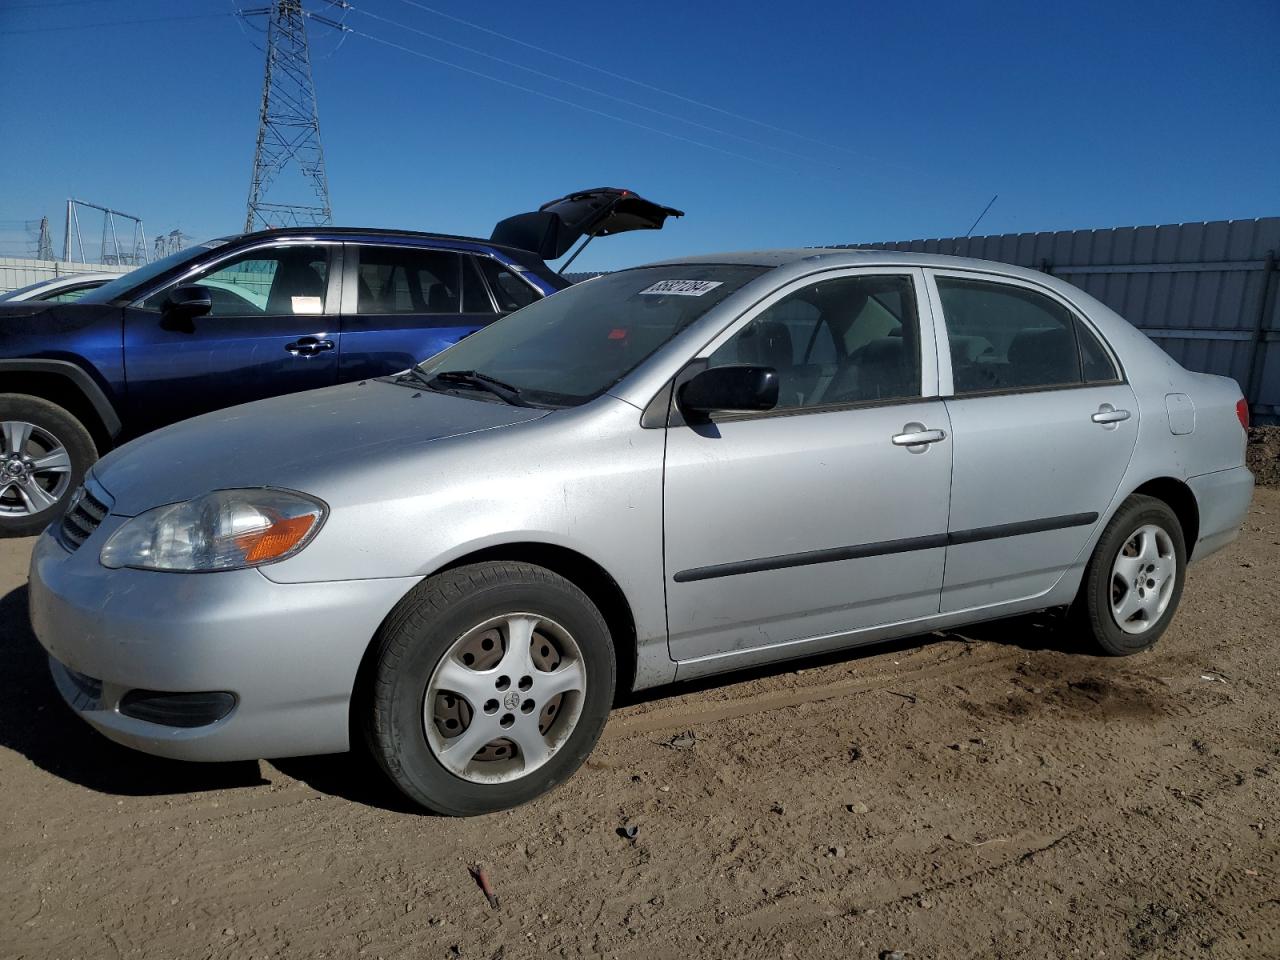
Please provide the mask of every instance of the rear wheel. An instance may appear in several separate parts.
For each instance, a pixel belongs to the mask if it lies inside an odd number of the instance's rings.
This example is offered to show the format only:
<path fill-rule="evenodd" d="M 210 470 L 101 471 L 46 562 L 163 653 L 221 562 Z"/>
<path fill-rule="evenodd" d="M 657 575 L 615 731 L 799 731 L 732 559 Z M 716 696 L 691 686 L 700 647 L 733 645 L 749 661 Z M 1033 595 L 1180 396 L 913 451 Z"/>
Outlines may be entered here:
<path fill-rule="evenodd" d="M 1090 632 L 1104 652 L 1117 656 L 1137 653 L 1152 647 L 1170 623 L 1179 602 L 1185 579 L 1186 549 L 1181 525 L 1170 507 L 1163 500 L 1136 494 L 1125 501 L 1105 529 L 1092 556 L 1073 611 L 1076 621 Z"/>
<path fill-rule="evenodd" d="M 0 394 L 0 537 L 35 535 L 60 516 L 72 491 L 81 483 L 88 468 L 97 459 L 97 450 L 89 433 L 79 421 L 62 407 L 40 398 L 19 394 Z"/>
<path fill-rule="evenodd" d="M 589 598 L 570 582 L 546 569 L 523 563 L 495 562 L 462 567 L 425 580 L 401 602 L 379 635 L 374 650 L 370 707 L 365 722 L 366 738 L 376 760 L 399 789 L 423 807 L 448 815 L 472 815 L 500 810 L 526 802 L 568 778 L 586 758 L 602 730 L 612 702 L 615 679 L 615 654 L 605 622 Z"/>

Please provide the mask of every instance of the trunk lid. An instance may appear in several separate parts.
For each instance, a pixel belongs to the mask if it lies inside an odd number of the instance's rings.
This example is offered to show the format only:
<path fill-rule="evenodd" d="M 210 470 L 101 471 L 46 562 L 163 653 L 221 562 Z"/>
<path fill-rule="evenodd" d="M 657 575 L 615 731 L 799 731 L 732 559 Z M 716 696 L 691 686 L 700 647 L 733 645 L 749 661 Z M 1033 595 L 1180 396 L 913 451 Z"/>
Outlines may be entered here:
<path fill-rule="evenodd" d="M 580 237 L 587 239 L 644 229 L 661 229 L 668 217 L 683 217 L 683 211 L 647 200 L 626 189 L 603 187 L 576 192 L 542 205 L 538 211 L 520 214 L 502 220 L 495 226 L 490 238 L 494 242 L 534 253 L 545 261 L 557 259 L 566 254 Z"/>

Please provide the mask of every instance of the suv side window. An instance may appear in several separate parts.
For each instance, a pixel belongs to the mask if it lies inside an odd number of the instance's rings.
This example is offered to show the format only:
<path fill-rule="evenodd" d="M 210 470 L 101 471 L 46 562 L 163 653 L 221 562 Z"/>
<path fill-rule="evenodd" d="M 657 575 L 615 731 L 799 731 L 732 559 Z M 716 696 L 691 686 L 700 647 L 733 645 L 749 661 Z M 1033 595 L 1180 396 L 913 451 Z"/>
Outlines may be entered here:
<path fill-rule="evenodd" d="M 262 250 L 255 250 L 218 265 L 209 272 L 187 279 L 183 283 L 204 285 L 210 290 L 212 306 L 208 316 L 220 317 L 316 315 L 324 313 L 328 274 L 328 249 L 324 246 L 289 245 Z M 141 304 L 144 308 L 161 309 L 172 287 L 156 292 Z"/>
<path fill-rule="evenodd" d="M 461 312 L 461 259 L 459 253 L 448 251 L 392 247 L 360 246 L 357 273 L 357 313 L 369 315 L 411 313 L 449 314 Z"/>
<path fill-rule="evenodd" d="M 530 285 L 519 278 L 513 272 L 489 257 L 479 257 L 477 260 L 501 311 L 508 312 L 519 309 L 532 303 L 540 298 Z"/>
<path fill-rule="evenodd" d="M 480 273 L 474 256 L 462 254 L 463 288 L 463 313 L 482 313 L 493 314 L 495 309 Z"/>
<path fill-rule="evenodd" d="M 780 384 L 778 410 L 914 399 L 921 396 L 921 370 L 918 320 L 912 279 L 908 276 L 845 276 L 816 283 L 789 294 L 748 323 L 708 358 L 709 365 L 750 364 L 773 367 L 778 373 Z"/>
<path fill-rule="evenodd" d="M 1089 379 L 1116 380 L 1116 371 L 1105 351 L 1064 305 L 1036 291 L 1004 283 L 939 276 L 936 281 L 944 313 L 952 361 L 954 394 L 1069 386 L 1085 383 L 1084 364 L 1089 366 Z"/>

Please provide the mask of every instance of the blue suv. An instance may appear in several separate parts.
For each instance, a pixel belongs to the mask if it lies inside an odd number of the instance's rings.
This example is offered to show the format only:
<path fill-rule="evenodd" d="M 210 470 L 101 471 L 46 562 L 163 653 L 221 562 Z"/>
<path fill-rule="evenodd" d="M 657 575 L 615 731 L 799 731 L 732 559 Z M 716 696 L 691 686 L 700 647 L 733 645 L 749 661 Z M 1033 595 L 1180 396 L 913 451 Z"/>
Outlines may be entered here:
<path fill-rule="evenodd" d="M 67 499 L 98 455 L 132 437 L 185 418 L 247 401 L 400 372 L 504 315 L 570 285 L 545 262 L 566 255 L 576 241 L 638 229 L 660 229 L 666 218 L 683 214 L 613 187 L 578 192 L 498 223 L 489 240 L 405 231 L 329 227 L 275 229 L 208 241 L 139 268 L 70 303 L 0 303 L 0 536 L 33 535 L 62 513 Z"/>

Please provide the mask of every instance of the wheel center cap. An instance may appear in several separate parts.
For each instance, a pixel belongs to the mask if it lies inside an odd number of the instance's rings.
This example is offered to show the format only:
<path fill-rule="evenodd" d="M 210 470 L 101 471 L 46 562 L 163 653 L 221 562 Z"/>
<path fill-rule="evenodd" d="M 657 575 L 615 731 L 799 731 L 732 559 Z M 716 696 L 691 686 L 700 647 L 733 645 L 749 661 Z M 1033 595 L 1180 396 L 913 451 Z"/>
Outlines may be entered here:
<path fill-rule="evenodd" d="M 505 707 L 509 710 L 514 710 L 520 705 L 520 696 L 515 690 L 511 690 L 505 695 L 503 702 Z"/>
<path fill-rule="evenodd" d="M 11 458 L 6 463 L 4 467 L 4 472 L 7 477 L 14 478 L 22 477 L 26 472 L 25 466 L 19 459 Z"/>

